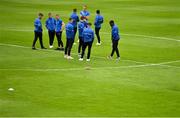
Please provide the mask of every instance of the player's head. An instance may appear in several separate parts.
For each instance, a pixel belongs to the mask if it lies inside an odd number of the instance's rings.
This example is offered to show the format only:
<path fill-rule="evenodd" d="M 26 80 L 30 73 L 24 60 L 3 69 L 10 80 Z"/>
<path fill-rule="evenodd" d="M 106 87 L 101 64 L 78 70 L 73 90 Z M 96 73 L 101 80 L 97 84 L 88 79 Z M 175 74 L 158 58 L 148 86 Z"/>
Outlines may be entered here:
<path fill-rule="evenodd" d="M 76 14 L 77 10 L 76 7 L 75 9 L 74 7 L 73 12 L 75 12 Z"/>
<path fill-rule="evenodd" d="M 83 5 L 83 10 L 87 10 L 87 5 Z"/>
<path fill-rule="evenodd" d="M 114 20 L 110 20 L 109 23 L 111 27 L 114 26 Z"/>
<path fill-rule="evenodd" d="M 50 11 L 48 14 L 49 19 L 50 18 L 52 17 L 52 13 Z"/>
<path fill-rule="evenodd" d="M 56 16 L 56 19 L 58 19 L 60 18 L 59 14 L 56 14 L 55 18 Z"/>
<path fill-rule="evenodd" d="M 89 28 L 90 27 L 93 25 L 90 23 L 87 24 Z"/>
<path fill-rule="evenodd" d="M 41 20 L 42 19 L 44 15 L 41 13 L 39 13 L 38 16 Z"/>
<path fill-rule="evenodd" d="M 96 10 L 96 14 L 100 14 L 100 10 Z"/>
<path fill-rule="evenodd" d="M 71 18 L 69 18 L 69 22 L 72 23 L 73 21 L 73 19 Z"/>

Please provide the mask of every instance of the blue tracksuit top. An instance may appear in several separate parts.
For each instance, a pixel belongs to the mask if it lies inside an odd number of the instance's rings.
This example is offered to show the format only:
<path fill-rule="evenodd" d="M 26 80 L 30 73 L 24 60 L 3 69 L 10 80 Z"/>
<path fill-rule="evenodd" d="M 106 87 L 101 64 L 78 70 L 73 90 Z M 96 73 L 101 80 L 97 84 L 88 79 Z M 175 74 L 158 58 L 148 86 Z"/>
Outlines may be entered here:
<path fill-rule="evenodd" d="M 119 34 L 119 30 L 117 26 L 115 24 L 112 28 L 112 40 L 119 40 L 120 38 Z"/>
<path fill-rule="evenodd" d="M 88 27 L 84 29 L 83 34 L 83 41 L 86 42 L 92 42 L 94 39 L 94 31 L 89 27 Z"/>
<path fill-rule="evenodd" d="M 78 21 L 79 23 L 79 18 L 77 14 L 78 13 L 73 12 L 70 17 L 73 19 L 73 23 L 72 23 L 75 29 L 77 26 Z"/>
<path fill-rule="evenodd" d="M 96 28 L 101 28 L 101 23 L 102 25 L 104 18 L 103 20 L 103 16 L 99 15 L 96 15 L 94 24 Z"/>
<path fill-rule="evenodd" d="M 62 20 L 61 19 L 57 19 L 56 22 L 56 23 L 55 27 L 56 25 L 55 30 L 56 32 L 60 32 L 62 27 Z"/>
<path fill-rule="evenodd" d="M 87 28 L 88 26 L 88 22 L 87 21 L 83 21 L 85 27 Z"/>
<path fill-rule="evenodd" d="M 74 28 L 72 24 L 73 23 L 68 23 L 66 26 L 66 35 L 67 39 L 71 39 L 74 40 Z"/>
<path fill-rule="evenodd" d="M 81 17 L 82 16 L 86 16 L 85 17 L 90 15 L 90 13 L 88 11 L 84 10 L 80 12 Z"/>
<path fill-rule="evenodd" d="M 46 28 L 50 31 L 54 31 L 56 26 L 56 20 L 53 18 L 48 18 L 46 21 Z"/>
<path fill-rule="evenodd" d="M 34 27 L 35 27 L 34 31 L 37 32 L 42 32 L 42 27 L 41 20 L 38 18 L 36 18 L 34 22 Z"/>
<path fill-rule="evenodd" d="M 83 37 L 83 33 L 85 26 L 84 21 L 80 21 L 78 24 L 79 37 Z"/>

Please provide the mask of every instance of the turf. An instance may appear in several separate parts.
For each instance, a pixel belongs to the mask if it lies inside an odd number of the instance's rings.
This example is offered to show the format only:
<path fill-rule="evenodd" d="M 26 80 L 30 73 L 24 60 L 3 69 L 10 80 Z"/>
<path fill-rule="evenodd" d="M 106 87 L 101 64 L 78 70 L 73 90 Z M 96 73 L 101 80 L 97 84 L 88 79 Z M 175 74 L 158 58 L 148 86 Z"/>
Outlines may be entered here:
<path fill-rule="evenodd" d="M 0 0 L 0 10 L 1 14 L 0 23 L 0 116 L 14 116 L 18 117 L 23 116 L 86 116 L 102 117 L 125 116 L 180 116 L 180 84 L 179 80 L 180 76 L 180 13 L 180 0 L 149 0 L 151 1 L 143 0 L 82 0 L 70 0 L 66 1 L 54 0 L 28 0 L 24 1 L 20 0 Z M 33 38 L 33 24 L 38 12 L 43 12 L 45 16 L 42 22 L 44 26 L 48 11 L 54 14 L 59 13 L 66 24 L 72 9 L 77 7 L 78 11 L 82 9 L 82 4 L 87 4 L 88 8 L 91 13 L 90 21 L 93 22 L 96 9 L 101 9 L 103 15 L 105 19 L 101 32 L 102 42 L 102 46 L 95 46 L 96 38 L 93 46 L 91 62 L 79 62 L 77 55 L 77 45 L 74 45 L 72 50 L 74 59 L 69 61 L 63 58 L 63 52 L 55 51 L 54 49 L 42 50 L 31 50 L 31 46 Z M 122 60 L 118 61 L 105 59 L 111 50 L 110 28 L 108 22 L 110 19 L 114 19 L 121 31 L 121 40 L 119 46 Z M 48 47 L 48 38 L 47 31 L 43 25 L 44 30 L 43 37 L 45 46 Z M 7 91 L 11 87 L 15 89 L 14 91 Z M 63 40 L 65 43 L 65 33 L 63 33 Z M 54 47 L 58 44 L 55 38 Z M 39 42 L 36 46 L 39 47 Z"/>

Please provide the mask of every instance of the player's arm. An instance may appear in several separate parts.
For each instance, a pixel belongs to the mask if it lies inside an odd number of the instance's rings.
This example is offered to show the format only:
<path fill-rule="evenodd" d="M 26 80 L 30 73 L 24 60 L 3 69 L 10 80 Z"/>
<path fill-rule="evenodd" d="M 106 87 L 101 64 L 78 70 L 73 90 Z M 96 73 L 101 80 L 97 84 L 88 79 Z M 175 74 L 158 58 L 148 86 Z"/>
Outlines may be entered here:
<path fill-rule="evenodd" d="M 65 28 L 65 24 L 66 23 L 62 22 L 62 26 L 61 30 L 62 32 Z"/>

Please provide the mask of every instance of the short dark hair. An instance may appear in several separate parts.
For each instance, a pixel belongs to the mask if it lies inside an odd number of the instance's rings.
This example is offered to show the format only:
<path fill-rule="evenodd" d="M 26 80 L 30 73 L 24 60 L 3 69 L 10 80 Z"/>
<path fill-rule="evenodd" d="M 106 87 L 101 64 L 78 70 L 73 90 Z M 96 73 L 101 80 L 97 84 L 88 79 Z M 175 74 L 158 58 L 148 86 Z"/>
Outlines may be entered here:
<path fill-rule="evenodd" d="M 75 8 L 74 7 L 73 12 L 77 12 L 77 9 Z"/>
<path fill-rule="evenodd" d="M 91 26 L 92 24 L 93 23 L 88 23 L 88 26 Z"/>
<path fill-rule="evenodd" d="M 44 16 L 43 13 L 38 13 L 38 16 Z"/>
<path fill-rule="evenodd" d="M 59 14 L 56 14 L 56 16 L 59 16 Z"/>
<path fill-rule="evenodd" d="M 110 20 L 109 23 L 112 27 L 114 24 L 114 20 Z"/>
<path fill-rule="evenodd" d="M 100 10 L 96 10 L 96 13 L 99 14 L 100 14 Z"/>

